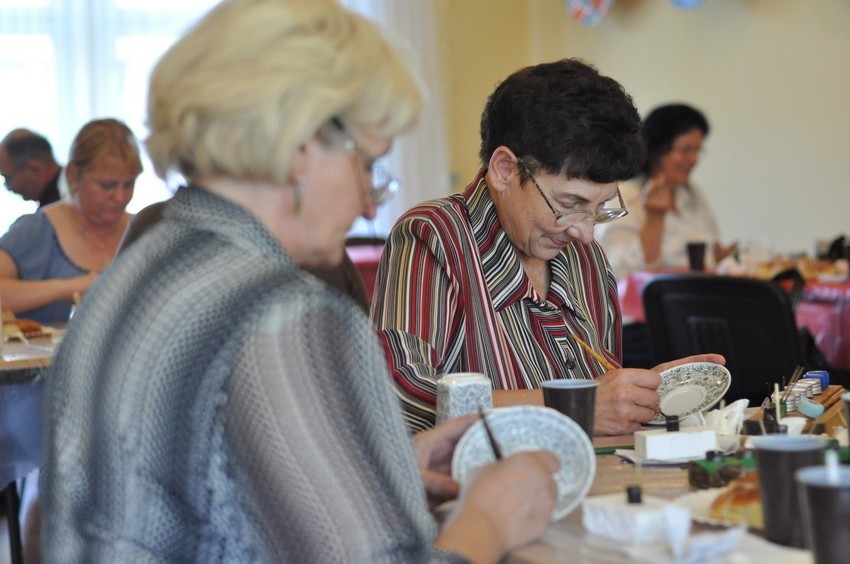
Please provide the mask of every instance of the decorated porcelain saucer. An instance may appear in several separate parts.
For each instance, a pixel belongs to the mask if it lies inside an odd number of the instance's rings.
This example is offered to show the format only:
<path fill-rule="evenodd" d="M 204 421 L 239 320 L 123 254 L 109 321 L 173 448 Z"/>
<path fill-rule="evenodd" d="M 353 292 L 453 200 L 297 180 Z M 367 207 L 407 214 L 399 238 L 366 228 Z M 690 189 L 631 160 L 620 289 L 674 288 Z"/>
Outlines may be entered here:
<path fill-rule="evenodd" d="M 671 368 L 660 373 L 662 381 L 658 389 L 661 412 L 647 423 L 651 425 L 662 425 L 666 422 L 663 414 L 683 417 L 706 410 L 714 406 L 723 396 L 729 388 L 731 381 L 731 376 L 728 370 L 722 365 L 706 362 L 695 362 L 681 365 Z"/>
<path fill-rule="evenodd" d="M 505 457 L 518 451 L 547 450 L 559 457 L 562 466 L 553 476 L 558 486 L 558 499 L 552 514 L 552 521 L 560 519 L 577 507 L 590 490 L 595 474 L 595 454 L 590 439 L 577 423 L 554 409 L 535 406 L 516 406 L 488 410 L 485 415 L 494 437 Z M 481 467 L 494 462 L 495 458 L 483 425 L 480 419 L 466 431 L 456 446 L 452 462 L 452 476 L 463 487 Z"/>

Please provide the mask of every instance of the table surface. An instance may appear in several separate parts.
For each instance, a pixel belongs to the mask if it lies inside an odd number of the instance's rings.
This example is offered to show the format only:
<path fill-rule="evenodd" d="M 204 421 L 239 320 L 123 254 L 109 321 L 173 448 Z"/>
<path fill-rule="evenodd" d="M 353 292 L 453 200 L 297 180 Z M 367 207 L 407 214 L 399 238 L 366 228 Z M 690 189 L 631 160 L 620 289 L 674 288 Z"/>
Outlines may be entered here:
<path fill-rule="evenodd" d="M 513 563 L 546 564 L 579 562 L 583 563 L 634 562 L 675 562 L 671 554 L 669 560 L 659 560 L 655 554 L 650 560 L 633 552 L 627 553 L 626 548 L 613 541 L 603 539 L 585 531 L 581 522 L 581 507 L 553 524 L 538 541 L 511 553 L 507 561 Z M 605 454 L 596 456 L 597 472 L 589 496 L 624 492 L 628 484 L 641 483 L 643 494 L 672 500 L 690 491 L 686 468 L 681 466 L 644 467 L 638 471 L 634 465 L 613 454 Z M 773 564 L 800 564 L 814 562 L 810 551 L 787 548 L 765 541 L 757 531 L 748 531 L 736 548 L 716 562 L 744 564 L 769 561 Z M 594 447 L 622 446 L 633 444 L 633 435 L 617 437 L 595 437 Z M 720 527 L 693 523 L 692 533 L 724 530 Z"/>
<path fill-rule="evenodd" d="M 540 540 L 511 554 L 508 561 L 522 563 L 587 562 L 605 562 L 642 561 L 627 554 L 614 543 L 602 540 L 584 531 L 581 522 L 581 509 L 579 508 L 552 525 Z M 673 499 L 688 492 L 689 488 L 686 468 L 679 466 L 651 467 L 637 471 L 634 465 L 613 454 L 601 454 L 596 457 L 597 471 L 589 496 L 621 492 L 629 485 L 637 482 L 641 484 L 645 495 Z M 24 393 L 29 401 L 22 401 L 24 397 L 9 397 L 5 402 L 9 414 L 13 411 L 9 407 L 35 402 L 40 403 L 40 380 L 38 376 L 49 364 L 65 332 L 58 329 L 54 336 L 34 339 L 27 343 L 4 343 L 0 357 L 0 384 L 35 382 L 24 387 L 14 386 L 16 394 Z M 751 532 L 746 534 L 737 549 L 721 562 L 758 562 L 769 556 L 773 564 L 812 562 L 811 552 L 784 548 L 765 541 Z M 11 445 L 2 445 L 8 457 L 10 449 L 15 452 L 0 473 L 20 473 L 23 467 L 35 462 L 29 448 L 21 450 L 24 445 L 18 440 L 13 440 Z M 633 445 L 633 435 L 610 437 L 595 437 L 593 446 L 600 450 Z M 694 532 L 713 528 L 706 525 L 695 525 Z M 20 382 L 5 381 L 16 376 L 25 378 Z M 2 475 L 4 481 L 12 476 Z M 30 407 L 30 413 L 39 411 Z M 22 443 L 32 442 L 31 438 Z"/>
<path fill-rule="evenodd" d="M 56 351 L 64 335 L 64 329 L 52 329 L 52 336 L 30 339 L 28 343 L 17 341 L 2 343 L 2 349 L 0 349 L 0 375 L 9 372 L 28 371 L 34 369 L 40 369 L 49 366 Z"/>
<path fill-rule="evenodd" d="M 49 366 L 64 333 L 64 329 L 54 329 L 51 336 L 31 339 L 28 343 L 15 341 L 3 343 L 0 352 L 0 486 L 23 477 L 39 466 L 42 452 L 42 401 L 44 382 L 42 377 L 45 368 Z"/>

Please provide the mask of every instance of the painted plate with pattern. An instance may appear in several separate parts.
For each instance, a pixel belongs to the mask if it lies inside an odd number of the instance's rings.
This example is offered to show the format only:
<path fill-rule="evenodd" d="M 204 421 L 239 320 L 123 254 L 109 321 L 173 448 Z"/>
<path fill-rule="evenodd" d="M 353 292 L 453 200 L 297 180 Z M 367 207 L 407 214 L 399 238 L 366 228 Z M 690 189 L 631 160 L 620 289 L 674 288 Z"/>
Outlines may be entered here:
<path fill-rule="evenodd" d="M 565 516 L 578 506 L 590 490 L 595 474 L 595 455 L 591 441 L 578 424 L 570 418 L 551 408 L 532 406 L 515 406 L 488 410 L 486 416 L 494 437 L 504 456 L 521 451 L 548 450 L 560 458 L 561 468 L 553 475 L 558 487 L 558 497 L 551 519 L 555 521 Z M 452 476 L 463 488 L 481 467 L 496 461 L 483 425 L 480 419 L 466 431 L 456 446 L 452 462 Z"/>
<path fill-rule="evenodd" d="M 730 386 L 731 380 L 731 375 L 725 367 L 718 364 L 706 362 L 696 362 L 681 365 L 671 368 L 660 373 L 662 381 L 658 389 L 661 411 L 667 415 L 676 415 L 683 417 L 709 409 L 719 402 Z M 647 423 L 653 425 L 665 425 L 664 415 L 660 413 Z"/>

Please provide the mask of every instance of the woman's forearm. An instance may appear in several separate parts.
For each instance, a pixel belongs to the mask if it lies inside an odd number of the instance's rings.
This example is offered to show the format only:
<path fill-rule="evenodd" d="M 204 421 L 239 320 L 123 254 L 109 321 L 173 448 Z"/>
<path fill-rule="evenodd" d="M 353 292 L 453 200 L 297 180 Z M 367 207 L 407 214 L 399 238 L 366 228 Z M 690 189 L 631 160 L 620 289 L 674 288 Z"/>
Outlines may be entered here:
<path fill-rule="evenodd" d="M 0 295 L 2 295 L 2 305 L 15 313 L 35 309 L 59 301 L 71 301 L 74 292 L 84 293 L 86 286 L 80 283 L 78 278 L 40 280 L 34 281 L 5 278 L 0 280 Z"/>
<path fill-rule="evenodd" d="M 640 238 L 644 256 L 644 264 L 651 265 L 655 263 L 660 259 L 661 251 L 661 243 L 664 226 L 664 213 L 648 213 L 643 227 L 640 232 Z"/>

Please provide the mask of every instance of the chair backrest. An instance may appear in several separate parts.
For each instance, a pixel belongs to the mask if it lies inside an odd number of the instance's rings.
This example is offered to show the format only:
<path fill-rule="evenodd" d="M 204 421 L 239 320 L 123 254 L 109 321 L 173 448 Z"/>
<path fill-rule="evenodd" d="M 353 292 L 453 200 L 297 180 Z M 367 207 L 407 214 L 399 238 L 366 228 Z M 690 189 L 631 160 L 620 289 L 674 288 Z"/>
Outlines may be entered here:
<path fill-rule="evenodd" d="M 773 385 L 789 378 L 802 357 L 800 342 L 788 295 L 772 282 L 743 278 L 694 274 L 690 275 L 662 275 L 654 278 L 644 287 L 643 298 L 647 326 L 656 360 L 662 362 L 695 354 L 712 352 L 724 355 L 732 380 L 725 400 L 749 399 L 751 405 L 758 405 L 773 390 Z"/>
<path fill-rule="evenodd" d="M 386 238 L 381 236 L 350 236 L 345 239 L 345 247 L 362 246 L 381 246 L 386 244 Z"/>

